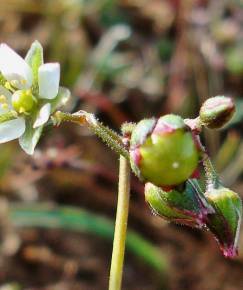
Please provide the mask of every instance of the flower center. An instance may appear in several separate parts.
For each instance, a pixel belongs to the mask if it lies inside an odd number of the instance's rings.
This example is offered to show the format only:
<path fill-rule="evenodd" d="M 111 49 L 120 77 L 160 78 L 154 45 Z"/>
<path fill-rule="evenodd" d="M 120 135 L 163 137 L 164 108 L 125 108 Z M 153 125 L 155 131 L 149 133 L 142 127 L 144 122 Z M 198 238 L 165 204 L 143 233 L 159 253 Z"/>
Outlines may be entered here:
<path fill-rule="evenodd" d="M 31 90 L 17 90 L 12 96 L 12 105 L 15 110 L 19 113 L 23 113 L 27 114 L 31 112 L 34 108 L 36 104 L 36 100 L 34 96 L 32 94 Z"/>

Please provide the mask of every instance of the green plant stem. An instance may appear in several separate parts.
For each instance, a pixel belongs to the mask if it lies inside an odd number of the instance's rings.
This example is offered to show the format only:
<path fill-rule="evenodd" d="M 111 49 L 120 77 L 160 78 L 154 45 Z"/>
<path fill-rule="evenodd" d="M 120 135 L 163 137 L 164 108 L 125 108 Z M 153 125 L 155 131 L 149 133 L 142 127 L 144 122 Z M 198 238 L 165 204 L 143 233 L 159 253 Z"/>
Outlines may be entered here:
<path fill-rule="evenodd" d="M 52 117 L 53 122 L 58 125 L 63 121 L 76 123 L 77 124 L 88 127 L 92 132 L 102 139 L 103 142 L 107 144 L 110 148 L 120 155 L 124 156 L 127 159 L 129 159 L 129 154 L 124 145 L 121 136 L 116 133 L 116 132 L 105 126 L 100 122 L 96 119 L 94 115 L 86 112 L 84 111 L 80 111 L 76 113 L 72 114 L 58 111 Z"/>
<path fill-rule="evenodd" d="M 109 290 L 120 290 L 121 286 L 123 271 L 124 256 L 125 250 L 126 237 L 128 214 L 129 210 L 130 188 L 130 166 L 128 160 L 122 156 L 120 156 L 119 182 L 117 209 L 115 227 L 115 231 L 114 235 L 112 256 L 111 263 L 109 285 Z"/>
<path fill-rule="evenodd" d="M 61 112 L 60 111 L 55 113 L 52 117 L 53 122 L 58 125 L 64 121 L 68 121 L 76 123 L 83 126 L 87 126 L 90 130 L 98 136 L 112 149 L 117 152 L 120 156 L 119 183 L 118 193 L 117 212 L 116 217 L 114 238 L 110 272 L 109 286 L 109 290 L 120 290 L 122 281 L 124 257 L 126 240 L 127 224 L 129 208 L 130 190 L 130 173 L 129 154 L 122 141 L 122 137 L 112 130 L 106 127 L 95 118 L 95 116 L 84 111 L 80 111 L 76 113 L 72 114 Z"/>

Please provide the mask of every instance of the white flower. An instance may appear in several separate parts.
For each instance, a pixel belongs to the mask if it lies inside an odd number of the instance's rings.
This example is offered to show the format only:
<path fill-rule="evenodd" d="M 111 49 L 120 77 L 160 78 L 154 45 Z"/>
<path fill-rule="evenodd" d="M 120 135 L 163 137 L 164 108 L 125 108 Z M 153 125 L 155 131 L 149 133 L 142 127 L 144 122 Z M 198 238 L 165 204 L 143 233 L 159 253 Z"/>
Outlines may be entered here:
<path fill-rule="evenodd" d="M 32 45 L 25 59 L 20 56 L 6 44 L 0 44 L 0 77 L 6 81 L 1 81 L 0 90 L 0 143 L 4 143 L 18 138 L 21 146 L 27 153 L 32 154 L 35 146 L 40 136 L 43 125 L 47 123 L 51 114 L 58 106 L 61 103 L 69 97 L 69 90 L 59 87 L 60 77 L 60 67 L 59 63 L 43 63 L 43 48 L 36 40 Z"/>

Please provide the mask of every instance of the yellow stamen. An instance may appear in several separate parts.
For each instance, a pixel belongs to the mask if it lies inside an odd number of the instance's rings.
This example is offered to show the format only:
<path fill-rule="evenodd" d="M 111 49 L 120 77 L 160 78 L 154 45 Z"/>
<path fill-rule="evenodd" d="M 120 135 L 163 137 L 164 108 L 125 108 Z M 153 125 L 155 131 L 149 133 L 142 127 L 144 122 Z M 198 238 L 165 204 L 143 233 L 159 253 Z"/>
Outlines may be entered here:
<path fill-rule="evenodd" d="M 6 82 L 4 86 L 5 86 L 5 88 L 13 93 L 15 92 L 13 91 L 15 91 L 10 82 Z"/>
<path fill-rule="evenodd" d="M 10 83 L 8 82 L 5 83 L 5 88 L 11 90 L 12 88 Z"/>
<path fill-rule="evenodd" d="M 17 80 L 13 80 L 9 83 L 14 87 L 17 87 L 19 83 L 19 81 Z"/>
<path fill-rule="evenodd" d="M 28 82 L 24 79 L 23 79 L 20 81 L 22 85 L 24 85 Z"/>
<path fill-rule="evenodd" d="M 6 103 L 7 99 L 6 100 L 6 96 L 2 95 L 0 95 L 0 103 Z"/>

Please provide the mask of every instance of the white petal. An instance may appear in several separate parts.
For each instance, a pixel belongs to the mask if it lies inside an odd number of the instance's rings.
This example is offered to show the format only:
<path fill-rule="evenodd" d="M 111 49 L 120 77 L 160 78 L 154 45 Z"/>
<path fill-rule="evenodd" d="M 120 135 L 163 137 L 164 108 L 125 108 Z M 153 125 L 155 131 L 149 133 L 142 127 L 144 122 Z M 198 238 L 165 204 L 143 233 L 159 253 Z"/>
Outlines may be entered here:
<path fill-rule="evenodd" d="M 20 118 L 16 119 L 0 123 L 0 143 L 4 143 L 18 138 L 24 133 L 25 129 L 25 121 L 23 118 Z"/>
<path fill-rule="evenodd" d="M 45 124 L 48 120 L 50 116 L 51 112 L 51 107 L 50 103 L 48 103 L 43 106 L 42 107 L 39 112 L 36 120 L 33 126 L 33 128 L 36 128 L 41 126 Z"/>
<path fill-rule="evenodd" d="M 48 63 L 40 66 L 38 73 L 39 94 L 41 98 L 50 99 L 52 99 L 56 97 L 58 93 L 60 78 L 60 67 L 59 63 Z"/>
<path fill-rule="evenodd" d="M 9 81 L 16 81 L 15 86 L 20 89 L 25 89 L 29 88 L 32 84 L 32 71 L 30 67 L 25 61 L 22 57 L 21 57 L 13 50 L 8 46 L 5 44 L 1 44 L 0 47 L 0 70 L 4 77 Z"/>

